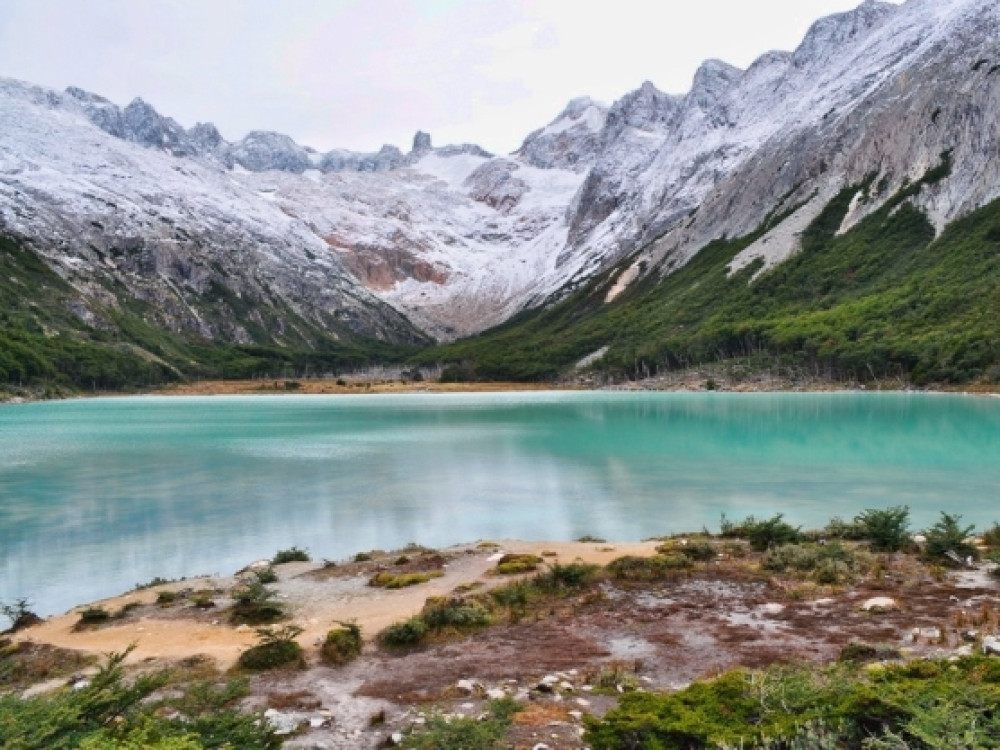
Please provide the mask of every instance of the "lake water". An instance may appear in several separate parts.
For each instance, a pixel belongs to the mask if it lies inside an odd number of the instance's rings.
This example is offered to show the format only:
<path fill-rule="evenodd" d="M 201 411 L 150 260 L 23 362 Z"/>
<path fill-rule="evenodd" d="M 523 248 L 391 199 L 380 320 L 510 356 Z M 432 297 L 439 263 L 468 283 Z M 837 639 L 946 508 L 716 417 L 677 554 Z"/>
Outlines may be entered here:
<path fill-rule="evenodd" d="M 784 512 L 792 523 L 818 527 L 835 515 L 848 519 L 864 508 L 908 504 L 917 528 L 933 523 L 942 509 L 983 527 L 1000 518 L 1000 400 L 959 396 L 890 394 L 683 394 L 599 392 L 177 398 L 141 397 L 42 403 L 0 407 L 0 601 L 28 595 L 42 615 L 123 591 L 157 576 L 170 578 L 208 573 L 231 573 L 247 563 L 293 545 L 308 549 L 315 559 L 342 559 L 362 550 L 398 548 L 410 542 L 436 546 L 481 539 L 572 539 L 589 534 L 616 540 L 631 540 L 706 527 L 717 531 L 721 512 L 733 519 Z"/>

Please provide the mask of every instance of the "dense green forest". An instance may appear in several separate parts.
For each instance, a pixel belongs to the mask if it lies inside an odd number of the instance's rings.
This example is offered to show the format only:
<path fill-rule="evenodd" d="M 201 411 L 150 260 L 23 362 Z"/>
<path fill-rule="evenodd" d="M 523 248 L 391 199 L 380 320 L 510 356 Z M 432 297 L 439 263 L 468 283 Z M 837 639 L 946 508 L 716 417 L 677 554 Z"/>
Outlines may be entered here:
<path fill-rule="evenodd" d="M 340 332 L 335 336 L 299 318 L 294 329 L 308 334 L 281 343 L 272 338 L 265 327 L 246 321 L 245 326 L 257 343 L 246 345 L 223 345 L 195 336 L 171 332 L 154 324 L 147 304 L 122 294 L 117 296 L 117 305 L 103 307 L 94 321 L 86 322 L 73 311 L 80 309 L 79 294 L 32 251 L 12 240 L 0 237 L 0 384 L 44 390 L 118 390 L 147 387 L 184 380 L 203 378 L 304 377 L 317 374 L 334 374 L 375 363 L 400 362 L 415 350 Z M 222 316 L 248 312 L 247 303 L 220 287 L 214 287 L 208 310 Z M 271 311 L 261 308 L 265 324 Z"/>
<path fill-rule="evenodd" d="M 802 252 L 750 282 L 760 263 L 728 277 L 727 263 L 781 219 L 767 221 L 748 237 L 715 240 L 677 272 L 663 279 L 652 273 L 609 304 L 604 304 L 607 288 L 632 259 L 623 262 L 556 305 L 527 313 L 479 336 L 420 353 L 417 361 L 447 363 L 446 376 L 458 379 L 544 380 L 558 377 L 580 359 L 608 345 L 609 351 L 595 367 L 610 378 L 631 378 L 732 360 L 757 369 L 786 368 L 825 379 L 867 381 L 888 377 L 901 378 L 917 384 L 996 381 L 1000 373 L 1000 200 L 953 223 L 938 238 L 927 218 L 907 198 L 948 173 L 947 153 L 941 164 L 844 235 L 835 234 L 858 190 L 867 195 L 873 181 L 841 191 L 802 235 Z"/>

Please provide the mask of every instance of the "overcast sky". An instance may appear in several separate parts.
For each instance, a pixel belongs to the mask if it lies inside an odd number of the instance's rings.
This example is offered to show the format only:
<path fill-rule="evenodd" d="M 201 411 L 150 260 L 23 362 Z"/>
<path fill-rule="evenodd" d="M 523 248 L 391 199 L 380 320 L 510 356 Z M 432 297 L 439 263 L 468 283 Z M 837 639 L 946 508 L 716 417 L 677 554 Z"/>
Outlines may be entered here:
<path fill-rule="evenodd" d="M 609 104 L 646 80 L 671 93 L 685 92 L 700 61 L 714 57 L 742 67 L 769 49 L 794 49 L 814 19 L 857 6 L 858 0 L 391 0 L 0 0 L 0 75 L 61 89 L 74 84 L 124 105 L 138 95 L 188 128 L 200 120 L 214 122 L 228 140 L 237 140 L 252 129 L 277 130 L 320 150 L 341 147 L 370 151 L 390 142 L 407 150 L 416 129 L 429 130 L 436 144 L 473 141 L 494 152 L 513 151 L 530 131 L 550 121 L 572 97 L 588 95 Z"/>

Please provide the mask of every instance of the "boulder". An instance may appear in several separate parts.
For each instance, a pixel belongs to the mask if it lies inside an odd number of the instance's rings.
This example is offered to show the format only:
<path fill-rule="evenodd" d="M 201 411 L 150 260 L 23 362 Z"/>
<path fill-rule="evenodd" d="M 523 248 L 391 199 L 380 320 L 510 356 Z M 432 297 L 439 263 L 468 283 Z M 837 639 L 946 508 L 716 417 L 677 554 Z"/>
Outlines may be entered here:
<path fill-rule="evenodd" d="M 860 610 L 868 612 L 882 612 L 900 609 L 898 604 L 892 597 L 874 597 L 867 600 L 861 605 Z"/>

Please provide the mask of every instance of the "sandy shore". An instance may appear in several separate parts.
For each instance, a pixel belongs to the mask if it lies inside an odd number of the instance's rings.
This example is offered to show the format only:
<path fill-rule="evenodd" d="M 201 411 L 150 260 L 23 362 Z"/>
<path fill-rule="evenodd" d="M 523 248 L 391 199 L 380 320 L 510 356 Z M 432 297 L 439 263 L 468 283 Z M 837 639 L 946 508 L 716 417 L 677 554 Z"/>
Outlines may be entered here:
<path fill-rule="evenodd" d="M 271 586 L 291 612 L 291 621 L 305 630 L 297 640 L 309 650 L 339 621 L 356 621 L 369 642 L 384 627 L 418 613 L 428 597 L 449 595 L 458 586 L 469 585 L 482 589 L 509 582 L 509 578 L 488 575 L 500 552 L 544 554 L 547 561 L 565 563 L 579 561 L 603 565 L 622 555 L 654 555 L 657 543 L 528 542 L 502 541 L 495 546 L 478 544 L 458 546 L 439 551 L 448 558 L 443 576 L 409 588 L 390 590 L 368 586 L 370 571 L 347 575 L 318 575 L 325 569 L 321 563 L 291 563 L 275 566 L 280 580 Z M 212 657 L 222 669 L 233 666 L 240 653 L 257 642 L 253 628 L 230 625 L 223 611 L 209 610 L 198 617 L 182 617 L 177 609 L 161 609 L 155 606 L 159 592 L 187 589 L 227 590 L 237 583 L 237 576 L 189 579 L 82 605 L 63 615 L 50 617 L 39 625 L 18 633 L 14 638 L 95 654 L 119 653 L 134 644 L 129 660 L 132 664 L 153 660 L 170 662 L 198 654 Z M 80 612 L 88 606 L 100 606 L 111 613 L 131 604 L 143 604 L 136 615 L 96 629 L 74 630 Z"/>

